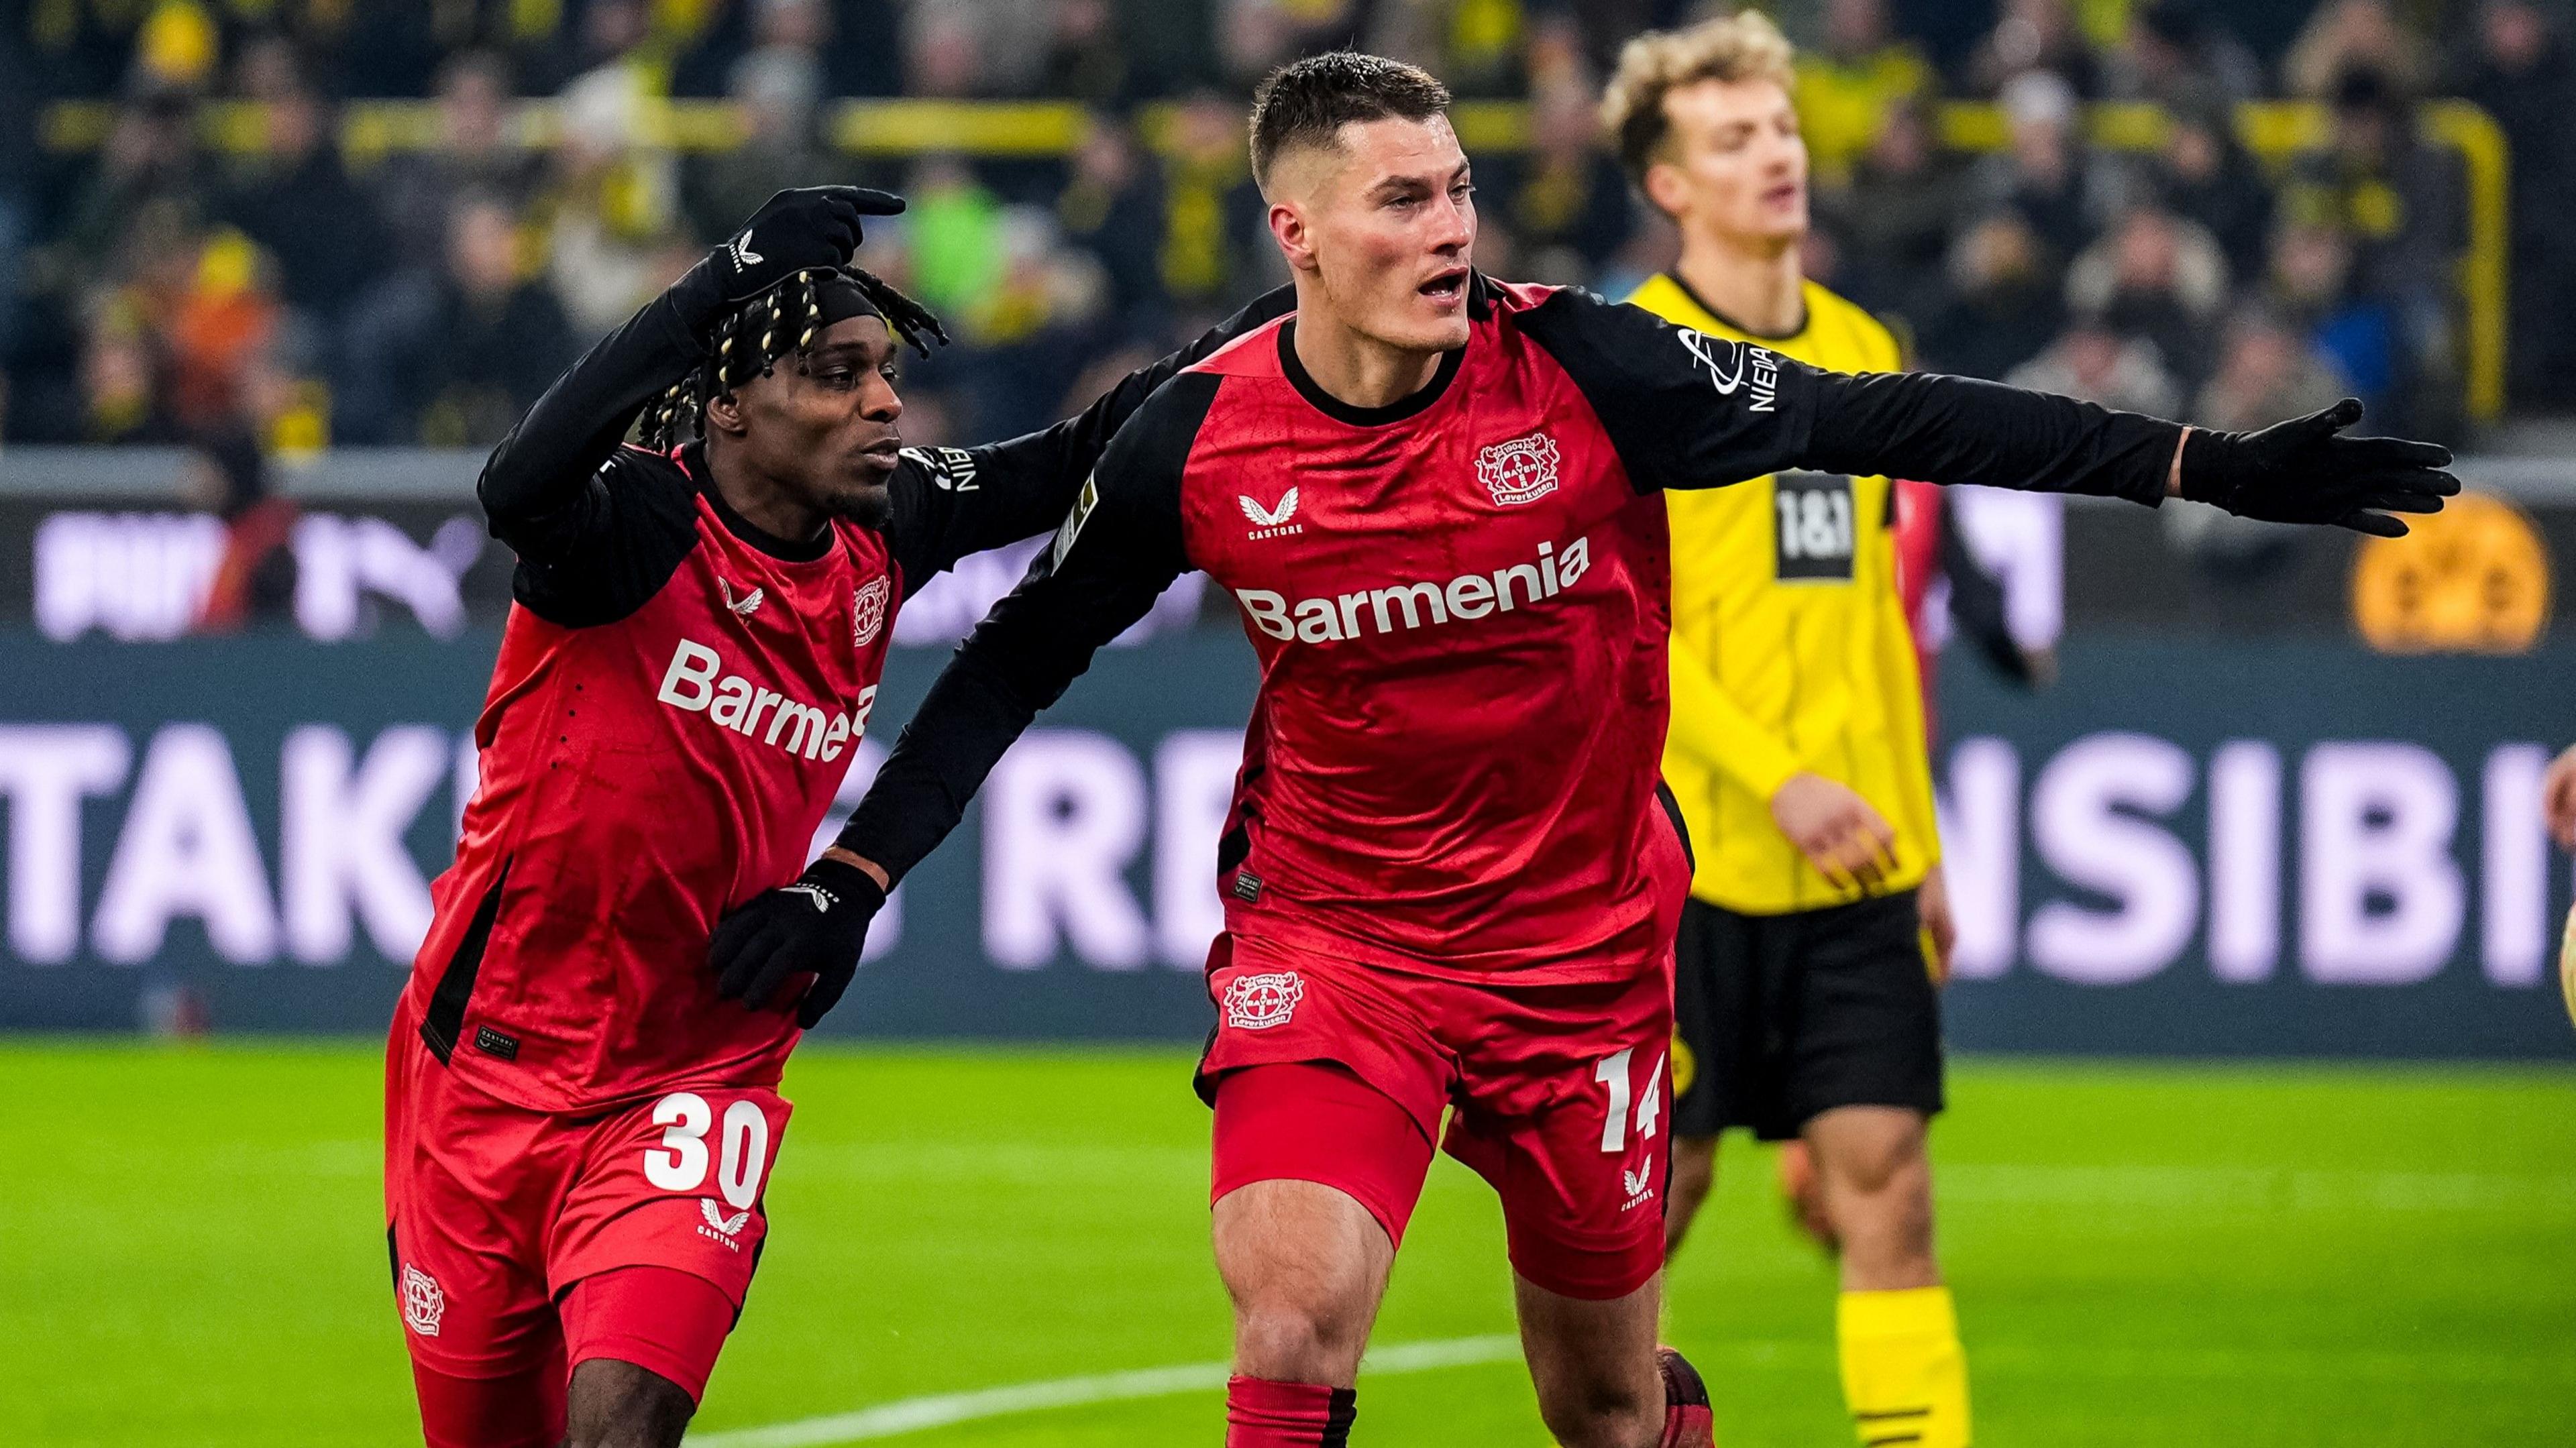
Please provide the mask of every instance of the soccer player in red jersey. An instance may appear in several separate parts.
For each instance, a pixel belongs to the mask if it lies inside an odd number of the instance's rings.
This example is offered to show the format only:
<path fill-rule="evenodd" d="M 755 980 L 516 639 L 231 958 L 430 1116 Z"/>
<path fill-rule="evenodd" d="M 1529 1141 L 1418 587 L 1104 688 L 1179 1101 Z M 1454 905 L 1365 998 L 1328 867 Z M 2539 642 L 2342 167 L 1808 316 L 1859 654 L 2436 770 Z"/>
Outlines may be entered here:
<path fill-rule="evenodd" d="M 512 608 L 476 736 L 480 771 L 455 864 L 434 886 L 436 914 L 392 1023 L 387 1062 L 388 1251 L 431 1448 L 677 1444 L 744 1298 L 767 1230 L 761 1195 L 791 1109 L 776 1089 L 790 1047 L 841 994 L 881 893 L 852 861 L 806 854 L 867 726 L 898 607 L 956 558 L 1054 526 L 1115 428 L 1167 376 L 1286 302 L 1285 289 L 1186 351 L 1132 375 L 1084 414 L 1043 432 L 980 449 L 903 450 L 891 370 L 900 341 L 923 347 L 938 323 L 849 261 L 865 215 L 901 210 L 895 197 L 836 186 L 779 193 L 743 229 L 561 377 L 491 457 L 478 486 L 494 532 L 519 554 Z M 784 952 L 762 943 L 791 914 L 812 927 Z M 766 975 L 724 970 L 752 946 Z M 621 445 L 640 415 L 651 447 Z"/>
<path fill-rule="evenodd" d="M 1217 874 L 1227 918 L 1208 967 L 1217 1024 L 1196 1081 L 1215 1109 L 1212 1196 L 1216 1263 L 1236 1309 L 1227 1442 L 1237 1448 L 1345 1443 L 1361 1353 L 1447 1109 L 1446 1149 L 1490 1180 L 1503 1201 L 1523 1341 L 1546 1425 L 1565 1444 L 1620 1448 L 1710 1443 L 1708 1398 L 1686 1363 L 1657 1345 L 1674 929 L 1689 877 L 1686 844 L 1656 785 L 1667 712 L 1668 561 L 1660 490 L 1798 467 L 2114 495 L 2151 505 L 2172 491 L 2261 517 L 2403 532 L 2382 510 L 2430 511 L 2454 488 L 2437 446 L 2339 436 L 2351 406 L 2243 436 L 1935 374 L 1831 375 L 1572 290 L 1495 283 L 1470 269 L 1476 226 L 1469 174 L 1436 79 L 1401 63 L 1343 52 L 1297 62 L 1267 80 L 1253 108 L 1252 159 L 1299 308 L 1181 372 L 1127 422 L 1029 578 L 985 620 L 936 684 L 839 842 L 889 884 L 935 847 L 1001 752 L 1180 571 L 1202 568 L 1238 601 L 1262 677 Z M 789 916 L 777 941 L 791 955 L 820 927 Z"/>

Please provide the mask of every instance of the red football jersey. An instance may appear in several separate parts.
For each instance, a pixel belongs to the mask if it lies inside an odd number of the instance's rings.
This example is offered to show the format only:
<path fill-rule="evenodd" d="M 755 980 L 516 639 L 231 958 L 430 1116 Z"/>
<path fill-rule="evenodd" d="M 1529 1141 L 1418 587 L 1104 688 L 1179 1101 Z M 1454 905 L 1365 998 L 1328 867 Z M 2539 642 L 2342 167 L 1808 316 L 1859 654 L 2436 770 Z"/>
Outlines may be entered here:
<path fill-rule="evenodd" d="M 1415 973 L 1545 983 L 1612 979 L 1654 966 L 1668 948 L 1689 872 L 1677 821 L 1656 799 L 1667 699 L 1668 543 L 1658 491 L 1803 467 L 2157 497 L 2180 430 L 2175 425 L 1997 386 L 1923 374 L 1831 375 L 1574 290 L 1507 285 L 1471 278 L 1469 339 L 1421 390 L 1386 408 L 1354 408 L 1323 391 L 1297 361 L 1292 318 L 1248 334 L 1165 385 L 1117 437 L 1032 575 L 987 618 L 934 688 L 841 839 L 898 876 L 936 845 L 1001 749 L 1185 568 L 1201 567 L 1235 599 L 1260 661 L 1261 681 L 1218 872 L 1231 930 Z"/>
<path fill-rule="evenodd" d="M 476 735 L 481 782 L 466 809 L 457 863 L 434 884 L 435 914 L 393 1029 L 416 1032 L 443 1064 L 503 1100 L 549 1112 L 585 1110 L 688 1084 L 773 1085 L 798 1034 L 792 1007 L 757 1010 L 719 998 L 706 952 L 725 912 L 796 877 L 866 728 L 900 602 L 958 558 L 1053 527 L 1118 426 L 1178 369 L 1287 307 L 1283 288 L 1174 355 L 1130 375 L 1083 413 L 1044 431 L 973 449 L 906 450 L 890 481 L 882 531 L 838 519 L 811 540 L 778 540 L 732 512 L 709 483 L 700 444 L 663 454 L 617 444 L 645 403 L 699 360 L 668 293 L 598 345 L 552 388 L 493 455 L 478 486 L 496 533 L 519 554 L 512 611 Z"/>
<path fill-rule="evenodd" d="M 501 1098 L 539 1109 L 570 1110 L 694 1081 L 773 1085 L 797 1034 L 792 1013 L 719 1000 L 704 947 L 723 912 L 795 878 L 867 725 L 902 583 L 880 535 L 836 521 L 822 547 L 771 552 L 737 534 L 686 475 L 685 460 L 629 451 L 615 485 L 636 494 L 652 488 L 689 512 L 693 543 L 661 589 L 614 623 L 555 623 L 529 607 L 513 607 L 476 734 L 481 781 L 465 810 L 457 863 L 433 885 L 436 914 L 412 982 L 410 1007 L 454 1068 Z"/>
<path fill-rule="evenodd" d="M 1184 551 L 1237 601 L 1262 670 L 1221 880 L 1229 929 L 1437 975 L 1515 970 L 1534 982 L 1626 976 L 1667 945 L 1690 871 L 1674 823 L 1652 800 L 1666 723 L 1669 553 L 1661 498 L 1638 491 L 1567 371 L 1506 319 L 1545 293 L 1508 290 L 1436 394 L 1401 418 L 1323 409 L 1295 382 L 1284 324 L 1247 337 L 1198 368 L 1218 386 L 1180 479 Z"/>

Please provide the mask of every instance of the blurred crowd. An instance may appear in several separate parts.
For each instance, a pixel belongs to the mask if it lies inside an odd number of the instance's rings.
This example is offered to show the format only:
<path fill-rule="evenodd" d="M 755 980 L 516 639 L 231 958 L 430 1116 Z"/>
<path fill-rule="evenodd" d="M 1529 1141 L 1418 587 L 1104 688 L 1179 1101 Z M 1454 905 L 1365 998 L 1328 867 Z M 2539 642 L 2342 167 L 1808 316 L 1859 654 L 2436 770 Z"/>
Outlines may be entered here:
<path fill-rule="evenodd" d="M 1485 269 L 1619 294 L 1672 259 L 1670 227 L 1646 214 L 1598 142 L 1597 86 L 1625 37 L 1705 10 L 1676 0 L 166 0 L 26 0 L 23 31 L 0 42 L 0 437 L 114 443 L 249 437 L 262 447 L 491 444 L 564 365 L 781 186 L 850 180 L 902 189 L 912 211 L 871 234 L 866 261 L 945 315 L 959 344 L 912 368 L 906 433 L 921 442 L 970 441 L 1035 426 L 1282 277 L 1244 163 L 1243 101 L 1262 72 L 1301 53 L 1350 43 L 1428 64 L 1464 98 L 1526 101 L 1526 143 L 1477 153 Z M 2557 0 L 1781 0 L 1768 7 L 1800 45 L 1800 101 L 1816 183 L 1810 273 L 1896 321 L 1922 365 L 2027 383 L 2234 428 L 2360 394 L 2388 425 L 2444 436 L 2460 430 L 2466 179 L 2459 153 L 2419 134 L 2418 101 L 2458 95 L 2489 111 L 2512 147 L 2510 396 L 2526 410 L 2576 405 L 2575 296 L 2576 73 Z M 1063 154 L 968 155 L 925 133 L 900 150 L 837 144 L 842 98 L 1068 99 L 1089 118 Z M 2328 124 L 2295 155 L 2256 157 L 2239 140 L 2236 103 L 2275 96 L 2321 102 Z M 2088 139 L 2086 107 L 2102 100 L 2154 101 L 2172 118 L 2159 146 L 2113 151 Z M 653 122 L 662 98 L 733 101 L 738 144 L 678 145 Z M 348 119 L 377 97 L 426 101 L 426 132 L 359 146 Z M 1945 144 L 1941 101 L 1995 101 L 2003 144 L 1970 152 Z M 544 98 L 553 124 L 533 130 L 518 102 Z"/>

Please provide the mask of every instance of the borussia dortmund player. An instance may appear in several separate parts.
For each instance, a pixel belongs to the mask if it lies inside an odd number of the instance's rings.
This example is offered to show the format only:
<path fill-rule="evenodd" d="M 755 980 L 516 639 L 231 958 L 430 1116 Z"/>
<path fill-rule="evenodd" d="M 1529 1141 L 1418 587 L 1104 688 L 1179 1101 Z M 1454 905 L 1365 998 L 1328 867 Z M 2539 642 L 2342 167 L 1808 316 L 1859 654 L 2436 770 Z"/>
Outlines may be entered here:
<path fill-rule="evenodd" d="M 1674 1145 L 1666 1250 L 1677 1250 L 1712 1184 L 1719 1133 L 1741 1125 L 1763 1140 L 1805 1142 L 1828 1235 L 1841 1248 L 1838 1334 L 1846 1399 L 1862 1440 L 1958 1448 L 1971 1438 L 1966 1373 L 1951 1300 L 1934 1255 L 1926 1125 L 1944 1099 L 1935 985 L 1953 933 L 1942 888 L 1917 662 L 1897 583 L 1893 485 L 1885 476 L 1783 471 L 1728 486 L 1667 493 L 1673 552 L 1673 713 L 1662 765 L 1699 850 L 1677 944 Z M 1802 276 L 1799 250 L 1808 224 L 1807 155 L 1791 100 L 1791 49 L 1770 19 L 1752 11 L 1630 41 L 1604 100 L 1604 122 L 1640 191 L 1678 224 L 1679 262 L 1630 299 L 1678 325 L 1755 344 L 1834 373 L 1896 372 L 1902 363 L 1894 338 L 1861 308 Z"/>
<path fill-rule="evenodd" d="M 1175 376 L 1122 429 L 1032 574 L 981 624 L 937 682 L 839 842 L 889 885 L 942 840 L 1001 753 L 1182 570 L 1201 567 L 1237 602 L 1262 676 L 1217 872 L 1227 916 L 1208 969 L 1217 1022 L 1196 1083 L 1213 1107 L 1213 1249 L 1236 1314 L 1230 1448 L 1319 1448 L 1348 1441 L 1362 1350 L 1437 1143 L 1482 1174 L 1502 1198 L 1522 1338 L 1544 1420 L 1561 1442 L 1592 1448 L 1706 1448 L 1713 1433 L 1705 1390 L 1678 1355 L 1658 1349 L 1673 934 L 1690 877 L 1686 841 L 1656 787 L 1668 701 L 1666 488 L 1717 485 L 1794 466 L 2113 495 L 2150 505 L 2173 491 L 2263 516 L 2402 532 L 2380 509 L 2428 511 L 2453 489 L 2436 446 L 2338 436 L 2350 406 L 2249 435 L 2218 434 L 1991 384 L 1924 375 L 1840 376 L 1576 291 L 1496 282 L 1472 270 L 1473 190 L 1439 82 L 1399 62 L 1341 52 L 1297 62 L 1267 80 L 1254 104 L 1251 161 L 1299 308 Z M 803 960 L 825 925 L 790 911 L 778 919 L 780 959 Z"/>

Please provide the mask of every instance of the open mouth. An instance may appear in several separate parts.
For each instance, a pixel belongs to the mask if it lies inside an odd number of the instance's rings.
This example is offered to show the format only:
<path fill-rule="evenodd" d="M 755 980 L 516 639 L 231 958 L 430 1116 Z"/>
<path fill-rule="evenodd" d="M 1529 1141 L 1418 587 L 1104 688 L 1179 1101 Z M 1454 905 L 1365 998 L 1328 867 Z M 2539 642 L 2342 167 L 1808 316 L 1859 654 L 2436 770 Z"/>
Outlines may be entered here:
<path fill-rule="evenodd" d="M 1466 268 L 1461 268 L 1443 273 L 1424 283 L 1416 289 L 1419 294 L 1440 302 L 1453 302 L 1462 297 L 1468 276 Z"/>

